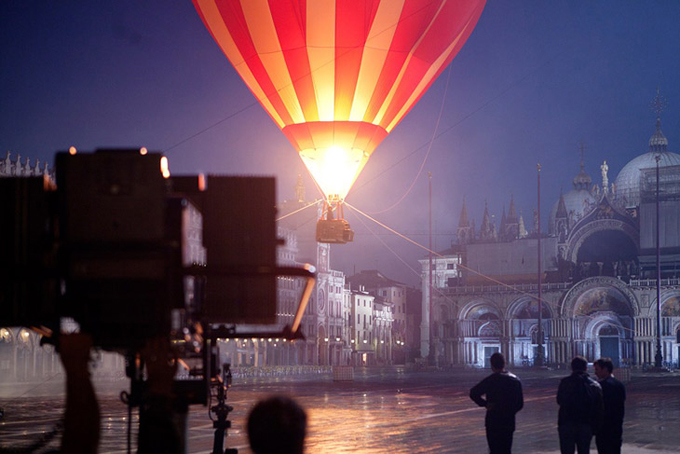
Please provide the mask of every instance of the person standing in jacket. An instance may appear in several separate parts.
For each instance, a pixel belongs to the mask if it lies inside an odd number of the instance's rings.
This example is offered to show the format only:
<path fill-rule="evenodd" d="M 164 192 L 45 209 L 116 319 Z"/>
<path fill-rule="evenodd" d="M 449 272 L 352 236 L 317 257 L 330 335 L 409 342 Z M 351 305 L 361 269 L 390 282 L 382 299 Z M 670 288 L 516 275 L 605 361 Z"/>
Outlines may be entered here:
<path fill-rule="evenodd" d="M 587 374 L 587 359 L 577 355 L 571 362 L 572 375 L 563 378 L 560 382 L 557 394 L 557 402 L 560 406 L 558 416 L 558 429 L 561 454 L 573 454 L 576 448 L 579 454 L 589 454 L 592 435 L 597 432 L 601 423 L 604 410 L 602 391 L 600 385 Z"/>
<path fill-rule="evenodd" d="M 515 416 L 523 407 L 523 395 L 521 382 L 517 376 L 505 370 L 505 359 L 501 353 L 494 353 L 490 359 L 492 374 L 481 381 L 470 390 L 470 398 L 478 405 L 486 408 L 485 427 L 490 454 L 510 454 L 515 426 Z"/>
<path fill-rule="evenodd" d="M 622 443 L 622 428 L 625 409 L 624 405 L 626 397 L 625 386 L 612 375 L 613 367 L 613 361 L 609 358 L 601 358 L 594 362 L 594 369 L 603 393 L 604 403 L 604 416 L 602 425 L 596 436 L 596 443 L 598 454 L 620 454 Z"/>

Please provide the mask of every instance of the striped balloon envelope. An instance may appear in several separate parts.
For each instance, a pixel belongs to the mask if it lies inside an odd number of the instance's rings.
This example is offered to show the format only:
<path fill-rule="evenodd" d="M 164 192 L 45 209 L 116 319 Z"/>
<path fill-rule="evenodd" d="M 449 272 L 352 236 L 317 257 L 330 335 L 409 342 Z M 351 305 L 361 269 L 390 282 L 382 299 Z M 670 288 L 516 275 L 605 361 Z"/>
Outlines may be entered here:
<path fill-rule="evenodd" d="M 252 92 L 293 145 L 327 198 L 343 200 L 374 150 L 412 107 L 463 46 L 476 24 L 485 5 L 484 0 L 192 0 L 206 27 Z"/>

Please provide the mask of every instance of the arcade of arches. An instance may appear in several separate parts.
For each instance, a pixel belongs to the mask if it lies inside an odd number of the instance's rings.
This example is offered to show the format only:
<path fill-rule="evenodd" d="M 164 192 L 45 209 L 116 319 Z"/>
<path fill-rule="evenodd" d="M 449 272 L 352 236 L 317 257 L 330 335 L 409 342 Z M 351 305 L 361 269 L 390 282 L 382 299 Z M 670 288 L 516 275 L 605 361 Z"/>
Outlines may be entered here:
<path fill-rule="evenodd" d="M 570 288 L 547 288 L 543 295 L 542 314 L 543 340 L 547 363 L 568 364 L 573 356 L 581 355 L 591 361 L 600 357 L 612 357 L 617 367 L 640 365 L 653 363 L 656 346 L 654 327 L 656 322 L 655 301 L 651 300 L 649 288 L 640 287 L 631 289 L 621 285 L 616 278 L 602 276 L 587 279 Z M 485 292 L 483 297 L 479 296 L 455 302 L 439 301 L 439 314 L 435 313 L 435 319 L 449 321 L 435 325 L 439 364 L 464 364 L 487 368 L 490 355 L 498 351 L 505 353 L 509 364 L 515 366 L 532 365 L 538 345 L 538 304 L 536 299 L 529 296 L 514 297 L 506 292 Z M 678 362 L 678 339 L 680 335 L 680 290 L 662 293 L 662 350 L 668 362 Z M 453 320 L 442 317 L 447 312 L 455 315 Z"/>

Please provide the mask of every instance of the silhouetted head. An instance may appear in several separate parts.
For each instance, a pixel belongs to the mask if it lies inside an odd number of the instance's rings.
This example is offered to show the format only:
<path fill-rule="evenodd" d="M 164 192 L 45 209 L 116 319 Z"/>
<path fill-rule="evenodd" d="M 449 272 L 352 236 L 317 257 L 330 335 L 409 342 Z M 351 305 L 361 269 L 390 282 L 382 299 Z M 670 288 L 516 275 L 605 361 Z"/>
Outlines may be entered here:
<path fill-rule="evenodd" d="M 599 380 L 603 380 L 608 378 L 612 374 L 614 366 L 611 358 L 604 357 L 606 358 L 601 358 L 597 360 L 593 363 L 594 367 L 595 373 Z"/>
<path fill-rule="evenodd" d="M 275 396 L 259 401 L 250 412 L 247 423 L 247 430 L 251 449 L 256 454 L 302 454 L 304 449 L 304 440 L 306 433 L 307 416 L 304 410 L 292 399 L 284 396 Z"/>
<path fill-rule="evenodd" d="M 610 374 L 613 372 L 614 365 L 612 359 L 607 357 L 604 357 L 599 359 L 594 362 L 594 366 L 598 366 L 601 368 L 607 369 Z"/>
<path fill-rule="evenodd" d="M 571 364 L 571 368 L 573 372 L 585 372 L 587 369 L 587 361 L 584 357 L 580 356 L 577 356 L 572 359 Z"/>
<path fill-rule="evenodd" d="M 500 353 L 499 354 L 498 352 L 491 355 L 490 360 L 491 367 L 496 370 L 503 370 L 505 367 L 505 360 L 504 356 Z"/>

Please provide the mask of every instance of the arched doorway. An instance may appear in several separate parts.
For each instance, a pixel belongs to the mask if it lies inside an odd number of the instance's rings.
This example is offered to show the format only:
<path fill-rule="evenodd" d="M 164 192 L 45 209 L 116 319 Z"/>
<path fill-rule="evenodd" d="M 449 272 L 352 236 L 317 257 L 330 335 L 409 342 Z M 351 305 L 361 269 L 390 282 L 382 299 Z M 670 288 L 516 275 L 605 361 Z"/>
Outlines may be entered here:
<path fill-rule="evenodd" d="M 495 352 L 500 351 L 501 347 L 500 339 L 502 331 L 501 318 L 499 312 L 493 305 L 486 302 L 473 302 L 461 313 L 460 329 L 463 339 L 462 346 L 463 350 L 460 356 L 464 358 L 464 363 L 470 365 L 481 367 L 488 366 L 490 356 Z"/>
<path fill-rule="evenodd" d="M 600 346 L 600 357 L 608 357 L 612 359 L 615 369 L 620 366 L 620 339 L 621 335 L 617 326 L 610 324 L 605 324 L 599 330 L 598 335 Z"/>
<path fill-rule="evenodd" d="M 527 366 L 532 364 L 537 355 L 539 335 L 538 322 L 539 314 L 537 301 L 533 298 L 523 298 L 517 302 L 513 306 L 510 317 L 512 321 L 513 330 L 514 354 L 512 358 L 508 360 L 513 362 L 515 366 Z M 547 343 L 550 338 L 550 321 L 552 317 L 549 307 L 546 302 L 541 305 L 541 322 L 542 345 L 547 346 Z"/>
<path fill-rule="evenodd" d="M 599 286 L 583 292 L 578 299 L 577 305 L 574 313 L 574 319 L 583 329 L 584 335 L 582 339 L 575 339 L 578 349 L 575 353 L 584 356 L 589 362 L 601 357 L 610 357 L 616 367 L 620 366 L 622 359 L 628 364 L 633 356 L 632 339 L 633 328 L 632 309 L 626 296 L 617 289 L 609 286 Z"/>
<path fill-rule="evenodd" d="M 490 357 L 495 353 L 500 352 L 500 344 L 498 340 L 500 338 L 502 331 L 501 326 L 499 321 L 493 318 L 488 317 L 492 319 L 482 325 L 479 330 L 479 337 L 482 341 L 484 364 L 484 368 L 490 368 Z"/>

